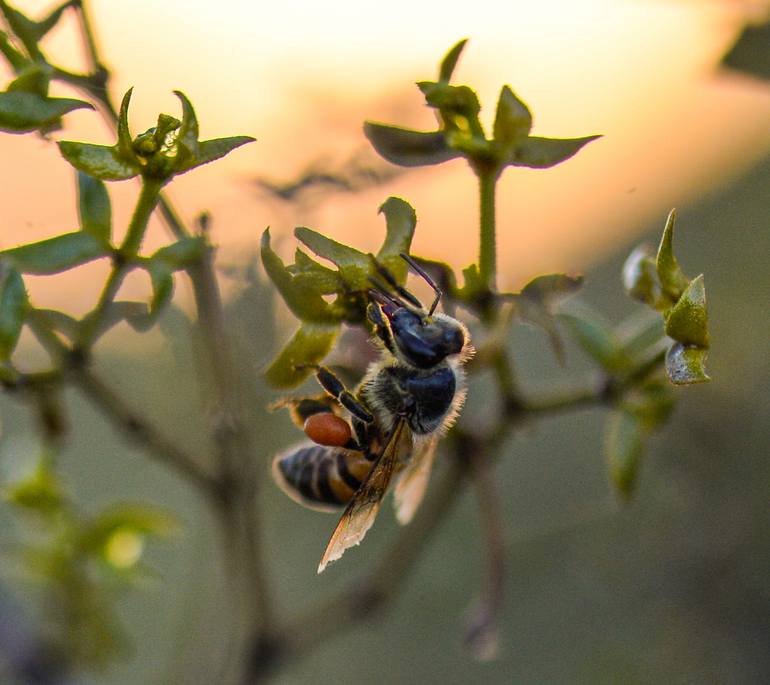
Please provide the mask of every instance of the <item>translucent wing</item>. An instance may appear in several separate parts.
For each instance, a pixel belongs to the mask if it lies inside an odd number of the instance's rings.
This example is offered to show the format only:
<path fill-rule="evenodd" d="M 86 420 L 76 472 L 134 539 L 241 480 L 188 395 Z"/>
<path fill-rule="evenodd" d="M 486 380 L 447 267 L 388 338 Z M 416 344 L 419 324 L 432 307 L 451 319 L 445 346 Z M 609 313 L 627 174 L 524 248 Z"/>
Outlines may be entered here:
<path fill-rule="evenodd" d="M 411 432 L 405 420 L 399 419 L 393 429 L 381 453 L 369 474 L 346 508 L 332 535 L 318 567 L 318 573 L 322 572 L 329 563 L 340 558 L 348 548 L 359 544 L 373 523 L 401 455 L 411 450 L 412 444 Z"/>
<path fill-rule="evenodd" d="M 400 474 L 394 490 L 394 502 L 396 517 L 400 524 L 405 525 L 411 521 L 425 494 L 436 452 L 436 447 L 438 443 L 438 435 L 427 440 L 415 448 L 410 461 Z"/>

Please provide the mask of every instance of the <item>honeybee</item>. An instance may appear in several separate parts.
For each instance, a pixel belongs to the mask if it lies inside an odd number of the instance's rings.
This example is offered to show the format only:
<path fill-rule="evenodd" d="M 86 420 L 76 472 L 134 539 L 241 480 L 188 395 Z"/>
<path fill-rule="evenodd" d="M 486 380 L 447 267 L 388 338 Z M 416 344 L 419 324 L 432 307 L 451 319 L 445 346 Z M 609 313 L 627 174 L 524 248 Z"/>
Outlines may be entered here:
<path fill-rule="evenodd" d="M 378 263 L 377 268 L 384 281 L 371 279 L 367 317 L 374 327 L 374 341 L 380 351 L 379 359 L 369 365 L 360 384 L 351 392 L 327 367 L 315 367 L 316 377 L 326 394 L 320 397 L 289 400 L 294 418 L 311 440 L 277 454 L 272 463 L 273 478 L 289 497 L 310 508 L 329 512 L 346 506 L 320 561 L 318 574 L 351 547 L 360 543 L 373 523 L 392 480 L 396 479 L 394 490 L 395 515 L 401 524 L 409 523 L 424 496 L 439 439 L 455 421 L 464 403 L 466 392 L 463 365 L 473 353 L 467 328 L 453 317 L 435 311 L 443 294 L 437 285 L 410 256 L 400 255 L 433 290 L 436 296 L 428 309 L 407 289 L 399 285 L 391 273 Z"/>

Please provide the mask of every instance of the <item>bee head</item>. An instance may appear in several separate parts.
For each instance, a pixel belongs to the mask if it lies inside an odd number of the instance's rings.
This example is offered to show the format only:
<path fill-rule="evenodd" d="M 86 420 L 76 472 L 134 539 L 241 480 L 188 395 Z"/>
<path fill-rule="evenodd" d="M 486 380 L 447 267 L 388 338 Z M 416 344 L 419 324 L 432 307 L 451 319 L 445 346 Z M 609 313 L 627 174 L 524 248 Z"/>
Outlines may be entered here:
<path fill-rule="evenodd" d="M 397 351 L 406 361 L 416 367 L 424 369 L 430 368 L 442 362 L 447 356 L 461 353 L 467 343 L 467 336 L 464 327 L 457 320 L 442 314 L 435 314 L 431 316 L 425 316 L 406 308 L 396 308 L 389 317 L 390 326 Z"/>
<path fill-rule="evenodd" d="M 445 314 L 434 314 L 442 295 L 441 289 L 416 261 L 402 252 L 401 256 L 415 272 L 423 278 L 434 291 L 436 297 L 427 311 L 418 299 L 404 287 L 399 284 L 392 274 L 375 260 L 375 266 L 386 283 L 370 277 L 370 281 L 374 287 L 369 292 L 374 310 L 368 315 L 378 331 L 389 330 L 389 341 L 380 333 L 391 351 L 416 368 L 427 369 L 437 365 L 450 355 L 456 355 L 468 350 L 468 330 L 457 320 Z"/>

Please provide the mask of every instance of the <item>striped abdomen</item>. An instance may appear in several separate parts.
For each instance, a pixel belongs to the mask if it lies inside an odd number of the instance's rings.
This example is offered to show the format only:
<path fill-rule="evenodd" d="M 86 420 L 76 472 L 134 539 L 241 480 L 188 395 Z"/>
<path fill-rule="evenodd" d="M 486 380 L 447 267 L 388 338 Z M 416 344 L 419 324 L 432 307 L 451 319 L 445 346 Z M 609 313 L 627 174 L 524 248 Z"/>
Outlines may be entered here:
<path fill-rule="evenodd" d="M 274 458 L 272 469 L 274 478 L 279 486 L 294 500 L 308 507 L 327 511 L 334 510 L 348 503 L 355 492 L 371 470 L 373 462 L 362 452 L 336 447 L 324 446 L 307 442 L 281 453 Z"/>

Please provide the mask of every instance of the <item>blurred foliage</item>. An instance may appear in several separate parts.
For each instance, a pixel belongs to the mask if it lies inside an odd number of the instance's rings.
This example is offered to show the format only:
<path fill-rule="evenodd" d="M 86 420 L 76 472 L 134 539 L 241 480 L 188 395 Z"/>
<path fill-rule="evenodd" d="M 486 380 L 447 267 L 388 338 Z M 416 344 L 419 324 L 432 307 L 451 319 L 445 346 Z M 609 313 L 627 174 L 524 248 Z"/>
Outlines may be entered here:
<path fill-rule="evenodd" d="M 50 62 L 39 43 L 68 9 L 79 13 L 87 38 L 90 30 L 81 2 L 67 2 L 36 22 L 0 0 L 9 33 L 0 32 L 0 50 L 16 76 L 0 96 L 0 129 L 14 133 L 37 132 L 43 136 L 60 127 L 67 112 L 96 105 L 115 114 L 116 143 L 110 147 L 72 140 L 58 143 L 62 156 L 78 171 L 78 230 L 0 252 L 0 383 L 31 402 L 43 454 L 27 476 L 5 484 L 6 507 L 20 530 L 14 551 L 29 580 L 41 580 L 44 621 L 52 620 L 51 639 L 71 666 L 104 665 L 126 645 L 114 608 L 116 597 L 149 574 L 142 560 L 146 540 L 169 535 L 177 517 L 149 504 L 110 504 L 86 513 L 59 474 L 67 424 L 57 408 L 63 386 L 73 383 L 120 429 L 144 449 L 193 483 L 221 520 L 234 587 L 247 588 L 248 596 L 235 595 L 220 614 L 247 612 L 254 643 L 242 661 L 246 679 L 256 679 L 277 665 L 275 647 L 288 649 L 296 635 L 281 635 L 264 610 L 274 598 L 264 569 L 295 572 L 301 565 L 290 561 L 317 532 L 310 518 L 294 527 L 276 519 L 267 564 L 255 554 L 262 535 L 253 536 L 257 472 L 249 434 L 264 454 L 278 448 L 281 418 L 264 419 L 265 389 L 260 382 L 238 384 L 241 375 L 250 378 L 273 350 L 274 326 L 271 295 L 252 262 L 224 269 L 237 286 L 235 298 L 223 309 L 212 267 L 213 251 L 206 220 L 191 232 L 179 221 L 160 189 L 178 176 L 254 140 L 246 135 L 200 141 L 196 115 L 190 101 L 180 91 L 181 119 L 160 113 L 155 126 L 134 137 L 128 123 L 130 90 L 116 113 L 106 87 L 108 76 L 90 40 L 92 73 L 74 74 Z M 501 411 L 484 435 L 460 426 L 447 439 L 457 459 L 472 475 L 478 455 L 498 454 L 509 429 L 524 419 L 588 405 L 608 408 L 604 445 L 611 479 L 620 495 L 627 496 L 637 487 L 640 461 L 652 437 L 670 417 L 674 395 L 662 372 L 677 386 L 709 380 L 702 365 L 710 343 L 703 277 L 686 278 L 673 254 L 673 212 L 657 252 L 635 250 L 623 270 L 627 291 L 663 317 L 626 317 L 615 327 L 589 309 L 564 301 L 583 285 L 582 277 L 559 274 L 539 275 L 514 294 L 496 291 L 495 182 L 507 166 L 547 168 L 567 160 L 598 136 L 558 139 L 531 136 L 532 113 L 507 85 L 499 93 L 491 139 L 483 132 L 478 97 L 469 86 L 449 84 L 466 41 L 460 41 L 443 57 L 437 80 L 417 84 L 437 116 L 438 130 L 425 132 L 368 122 L 364 133 L 383 158 L 401 166 L 422 166 L 464 157 L 480 181 L 479 259 L 462 271 L 462 286 L 450 266 L 427 258 L 414 259 L 442 288 L 448 313 L 462 309 L 481 345 L 472 373 L 491 371 Z M 264 270 L 301 325 L 264 374 L 277 387 L 295 387 L 333 348 L 342 326 L 365 328 L 371 281 L 392 273 L 392 288 L 405 284 L 408 269 L 399 255 L 409 252 L 416 225 L 416 213 L 406 201 L 392 196 L 382 206 L 387 234 L 377 255 L 366 254 L 306 227 L 296 228 L 295 236 L 314 256 L 299 247 L 288 266 L 271 247 L 269 230 L 262 235 L 261 256 Z M 543 328 L 561 362 L 574 344 L 585 350 L 596 380 L 584 392 L 542 399 L 524 394 L 513 375 L 509 357 L 517 320 Z M 57 274 L 99 259 L 110 259 L 111 268 L 94 309 L 80 319 L 62 311 L 37 309 L 26 294 L 24 276 Z M 138 373 L 128 373 L 115 393 L 95 375 L 94 346 L 108 331 L 121 323 L 143 332 L 159 327 L 172 351 L 159 370 L 143 359 Z M 122 241 L 116 243 L 107 182 L 138 178 L 142 188 Z M 14 354 L 25 326 L 48 354 L 50 364 L 31 372 L 17 364 Z M 141 249 L 150 216 L 160 206 L 175 240 L 146 256 Z M 148 273 L 152 291 L 147 302 L 115 300 L 124 278 L 135 269 Z M 292 610 L 315 598 L 316 587 L 283 573 L 275 581 Z M 182 372 L 207 350 L 196 390 L 217 402 L 204 422 Z M 173 289 L 181 272 L 190 277 L 196 297 L 197 322 L 173 304 Z M 208 630 L 215 620 L 195 597 L 207 644 L 238 624 L 237 616 L 219 616 L 222 630 Z M 467 568 L 432 562 L 435 578 L 462 586 L 465 602 Z M 289 197 L 318 182 L 354 190 L 334 179 L 308 176 L 272 192 Z M 90 101 L 48 97 L 52 80 L 78 88 Z M 342 595 L 353 607 L 344 626 L 367 614 L 365 593 L 357 600 L 354 587 Z M 130 409 L 121 396 L 138 390 L 149 390 L 140 412 Z M 463 546 L 472 547 L 478 534 L 462 516 Z M 562 478 L 571 485 L 583 475 L 563 465 Z M 298 632 L 319 633 L 315 624 L 300 617 Z M 209 671 L 187 663 L 185 672 L 210 679 Z M 490 516 L 481 497 L 482 519 L 509 518 L 494 509 Z M 497 638 L 497 610 L 484 629 Z M 414 639 L 424 662 L 431 644 Z M 156 426 L 174 426 L 171 438 Z M 346 611 L 345 600 L 328 610 Z M 168 494 L 159 487 L 156 496 L 165 502 Z M 231 351 L 239 366 L 228 369 Z M 282 506 L 268 494 L 269 508 Z M 427 585 L 442 595 L 440 583 Z"/>

